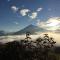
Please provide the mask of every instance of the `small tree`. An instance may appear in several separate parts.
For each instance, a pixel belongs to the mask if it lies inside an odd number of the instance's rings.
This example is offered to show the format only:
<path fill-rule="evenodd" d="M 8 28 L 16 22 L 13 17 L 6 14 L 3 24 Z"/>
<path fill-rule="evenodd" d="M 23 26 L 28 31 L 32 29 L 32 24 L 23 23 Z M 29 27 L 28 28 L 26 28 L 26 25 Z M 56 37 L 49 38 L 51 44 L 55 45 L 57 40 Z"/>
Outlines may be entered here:
<path fill-rule="evenodd" d="M 30 36 L 30 32 L 26 32 L 26 38 L 24 38 L 28 41 L 30 39 L 32 38 L 28 36 Z"/>
<path fill-rule="evenodd" d="M 40 37 L 38 38 L 34 41 L 29 41 L 30 38 L 31 40 L 30 33 L 28 31 L 26 34 L 26 38 L 24 39 L 26 39 L 24 43 L 25 43 L 26 50 L 28 50 L 32 51 L 33 54 L 32 55 L 34 56 L 30 57 L 34 60 L 36 59 L 37 60 L 48 60 L 49 56 L 49 52 L 51 51 L 52 47 L 54 47 L 55 42 L 56 43 L 53 38 L 48 36 L 48 34 L 44 34 L 44 37 L 42 38 Z M 33 43 L 33 44 L 32 45 L 32 43 Z"/>
<path fill-rule="evenodd" d="M 43 56 L 45 57 L 41 59 L 46 60 L 48 60 L 48 55 L 50 50 L 51 52 L 52 46 L 53 48 L 55 43 L 56 43 L 53 38 L 48 36 L 48 34 L 44 34 L 44 37 L 42 38 L 39 37 L 36 41 L 36 46 L 38 49 L 37 48 L 38 53 L 37 54 L 35 54 L 39 56 L 40 54 L 40 58 L 39 59 Z"/>

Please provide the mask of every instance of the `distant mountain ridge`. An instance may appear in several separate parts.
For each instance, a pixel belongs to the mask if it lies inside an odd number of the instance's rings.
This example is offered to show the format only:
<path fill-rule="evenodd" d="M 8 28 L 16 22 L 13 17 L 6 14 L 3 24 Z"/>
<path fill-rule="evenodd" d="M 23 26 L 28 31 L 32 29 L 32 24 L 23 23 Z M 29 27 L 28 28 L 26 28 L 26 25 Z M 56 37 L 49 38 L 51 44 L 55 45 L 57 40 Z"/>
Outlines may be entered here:
<path fill-rule="evenodd" d="M 31 24 L 32 25 L 29 25 L 21 30 L 14 33 L 14 35 L 26 34 L 24 33 L 29 32 L 32 34 L 36 34 L 36 32 L 44 32 L 45 30 L 44 29 L 37 26 L 35 26 Z"/>
<path fill-rule="evenodd" d="M 5 31 L 0 31 L 0 36 L 2 36 L 6 34 Z"/>

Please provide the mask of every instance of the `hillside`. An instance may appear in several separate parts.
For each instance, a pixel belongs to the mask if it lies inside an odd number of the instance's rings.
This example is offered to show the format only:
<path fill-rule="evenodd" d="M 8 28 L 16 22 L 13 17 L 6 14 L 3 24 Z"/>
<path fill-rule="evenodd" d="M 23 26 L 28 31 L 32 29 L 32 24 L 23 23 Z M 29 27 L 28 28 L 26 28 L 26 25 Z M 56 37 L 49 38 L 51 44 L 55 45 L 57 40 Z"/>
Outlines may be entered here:
<path fill-rule="evenodd" d="M 30 32 L 32 34 L 36 34 L 36 32 L 42 32 L 46 31 L 42 28 L 37 27 L 39 26 L 35 26 L 31 24 L 32 25 L 29 25 L 21 30 L 14 33 L 14 35 L 25 34 L 26 32 Z"/>

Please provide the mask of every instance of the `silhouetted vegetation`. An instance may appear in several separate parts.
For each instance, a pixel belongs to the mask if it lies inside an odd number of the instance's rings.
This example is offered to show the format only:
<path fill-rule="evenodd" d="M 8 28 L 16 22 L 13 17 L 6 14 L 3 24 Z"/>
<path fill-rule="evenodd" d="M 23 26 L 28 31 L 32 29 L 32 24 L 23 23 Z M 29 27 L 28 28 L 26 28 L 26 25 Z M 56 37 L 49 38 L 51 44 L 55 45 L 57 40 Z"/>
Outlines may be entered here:
<path fill-rule="evenodd" d="M 49 37 L 48 34 L 45 34 L 43 38 L 40 37 L 35 40 L 36 41 L 32 41 L 30 40 L 29 42 L 28 37 L 30 38 L 29 35 L 29 33 L 26 37 L 27 40 L 23 39 L 25 40 L 22 40 L 19 42 L 16 41 L 10 42 L 7 43 L 2 45 L 1 43 L 0 48 L 0 60 L 57 60 L 57 57 L 54 51 L 54 45 L 56 42 L 52 39 L 54 38 Z"/>

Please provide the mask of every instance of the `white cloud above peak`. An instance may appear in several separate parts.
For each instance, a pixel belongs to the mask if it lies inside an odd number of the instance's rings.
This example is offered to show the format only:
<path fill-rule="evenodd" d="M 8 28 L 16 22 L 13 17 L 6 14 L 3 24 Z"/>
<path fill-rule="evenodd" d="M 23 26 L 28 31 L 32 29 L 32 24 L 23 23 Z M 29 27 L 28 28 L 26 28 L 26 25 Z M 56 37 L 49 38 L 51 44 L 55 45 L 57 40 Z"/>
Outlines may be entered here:
<path fill-rule="evenodd" d="M 29 12 L 31 11 L 28 9 L 22 9 L 21 11 L 20 9 L 20 13 L 22 16 L 26 16 L 28 13 Z"/>
<path fill-rule="evenodd" d="M 38 7 L 37 12 L 39 12 L 44 8 L 39 8 Z"/>
<path fill-rule="evenodd" d="M 12 8 L 13 12 L 17 12 L 18 10 L 19 9 L 15 6 L 11 6 L 11 10 Z"/>
<path fill-rule="evenodd" d="M 32 20 L 37 18 L 38 14 L 43 8 L 38 8 L 37 10 L 33 11 L 27 8 L 17 8 L 17 7 L 13 5 L 12 7 L 11 5 L 11 10 L 12 8 L 13 12 L 16 12 L 17 14 L 17 12 L 22 16 L 24 17 L 25 16 L 29 17 L 31 20 L 32 18 Z"/>
<path fill-rule="evenodd" d="M 32 19 L 35 19 L 37 16 L 37 12 L 33 12 L 31 15 L 27 15 Z"/>

